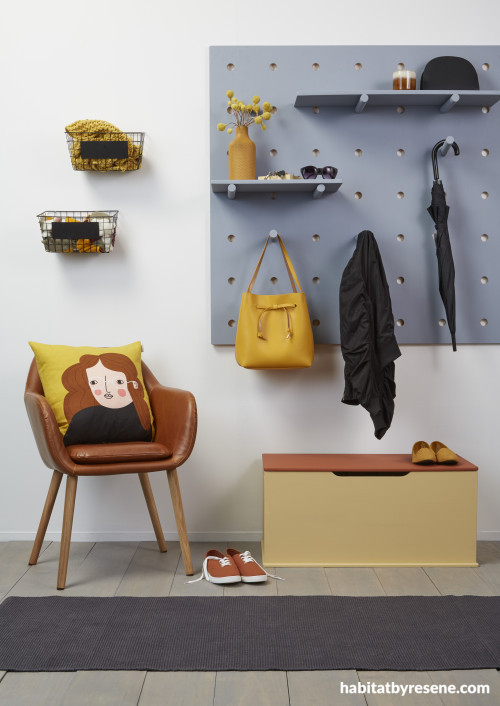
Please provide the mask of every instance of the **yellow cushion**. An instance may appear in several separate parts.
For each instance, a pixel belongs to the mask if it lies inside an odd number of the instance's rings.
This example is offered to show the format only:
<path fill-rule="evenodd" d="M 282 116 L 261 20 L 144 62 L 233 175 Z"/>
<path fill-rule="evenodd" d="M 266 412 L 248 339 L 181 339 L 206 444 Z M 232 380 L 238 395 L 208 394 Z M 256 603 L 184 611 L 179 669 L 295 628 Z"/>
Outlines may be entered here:
<path fill-rule="evenodd" d="M 138 341 L 127 345 L 113 348 L 77 347 L 30 342 L 36 361 L 45 396 L 54 413 L 65 444 L 88 443 L 115 443 L 129 441 L 151 441 L 153 434 L 153 418 L 141 370 L 141 343 Z"/>

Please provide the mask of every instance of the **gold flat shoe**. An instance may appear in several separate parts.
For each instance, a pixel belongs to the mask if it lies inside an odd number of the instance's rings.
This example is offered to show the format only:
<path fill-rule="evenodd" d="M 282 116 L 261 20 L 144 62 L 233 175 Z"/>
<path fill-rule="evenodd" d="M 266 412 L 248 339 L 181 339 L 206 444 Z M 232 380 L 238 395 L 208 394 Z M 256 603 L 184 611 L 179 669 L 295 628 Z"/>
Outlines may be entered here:
<path fill-rule="evenodd" d="M 423 441 L 418 441 L 413 445 L 412 452 L 412 463 L 423 465 L 428 465 L 436 463 L 436 455 L 427 442 Z"/>
<path fill-rule="evenodd" d="M 458 456 L 445 445 L 438 441 L 433 441 L 430 446 L 433 451 L 436 455 L 437 463 L 442 464 L 449 465 L 453 465 L 458 463 Z"/>

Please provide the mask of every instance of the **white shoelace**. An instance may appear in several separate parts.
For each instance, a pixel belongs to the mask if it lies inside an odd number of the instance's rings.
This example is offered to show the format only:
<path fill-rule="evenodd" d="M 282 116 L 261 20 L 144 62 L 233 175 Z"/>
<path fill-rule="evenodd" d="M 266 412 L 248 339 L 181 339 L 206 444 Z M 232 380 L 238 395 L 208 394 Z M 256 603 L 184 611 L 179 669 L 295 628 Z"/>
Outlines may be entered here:
<path fill-rule="evenodd" d="M 286 580 L 281 577 L 273 575 L 268 572 L 256 561 L 248 550 L 239 555 L 245 564 L 252 562 L 256 563 L 259 568 L 268 576 L 275 579 L 280 580 Z"/>
<path fill-rule="evenodd" d="M 208 560 L 213 559 L 218 561 L 221 567 L 230 566 L 231 562 L 228 557 L 219 557 L 210 555 L 210 556 L 205 557 L 202 567 L 201 576 L 196 579 L 185 582 L 188 583 L 192 583 L 197 582 L 203 579 L 209 580 L 207 566 Z"/>
<path fill-rule="evenodd" d="M 209 580 L 207 566 L 208 560 L 213 559 L 219 561 L 220 567 L 228 566 L 232 563 L 228 557 L 220 557 L 209 555 L 204 560 L 200 577 L 186 582 L 188 584 L 200 581 L 204 579 Z M 254 559 L 249 551 L 245 551 L 239 555 L 245 563 L 254 562 L 269 577 L 279 580 L 286 580 L 281 577 L 270 574 Z"/>

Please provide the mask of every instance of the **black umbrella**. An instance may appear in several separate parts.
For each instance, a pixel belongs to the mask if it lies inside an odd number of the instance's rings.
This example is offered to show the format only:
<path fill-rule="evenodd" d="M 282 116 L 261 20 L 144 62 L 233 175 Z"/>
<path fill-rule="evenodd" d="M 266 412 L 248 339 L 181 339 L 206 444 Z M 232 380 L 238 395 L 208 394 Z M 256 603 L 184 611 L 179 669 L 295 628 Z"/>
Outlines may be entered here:
<path fill-rule="evenodd" d="M 455 270 L 447 222 L 448 218 L 449 208 L 446 203 L 445 192 L 439 176 L 437 161 L 437 152 L 447 140 L 440 140 L 432 149 L 432 159 L 434 175 L 431 204 L 428 210 L 436 226 L 435 246 L 438 263 L 439 283 L 439 292 L 445 308 L 448 325 L 451 335 L 453 351 L 456 351 L 456 316 L 455 293 Z M 459 155 L 460 151 L 457 143 L 453 141 L 452 145 L 455 155 Z"/>

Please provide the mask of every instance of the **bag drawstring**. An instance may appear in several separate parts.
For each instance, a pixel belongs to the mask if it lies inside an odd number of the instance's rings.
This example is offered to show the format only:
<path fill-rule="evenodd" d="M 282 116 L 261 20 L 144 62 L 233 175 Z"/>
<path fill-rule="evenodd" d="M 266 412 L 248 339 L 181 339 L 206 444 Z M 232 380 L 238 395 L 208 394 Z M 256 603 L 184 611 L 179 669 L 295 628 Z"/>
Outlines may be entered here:
<path fill-rule="evenodd" d="M 260 339 L 266 340 L 263 334 L 262 325 L 262 321 L 263 315 L 267 312 L 275 310 L 282 310 L 286 312 L 287 320 L 287 330 L 286 339 L 293 337 L 292 322 L 289 309 L 292 309 L 296 307 L 296 304 L 290 303 L 284 303 L 282 304 L 275 304 L 267 307 L 259 306 L 257 304 L 257 308 L 262 310 L 258 318 L 257 335 Z"/>

